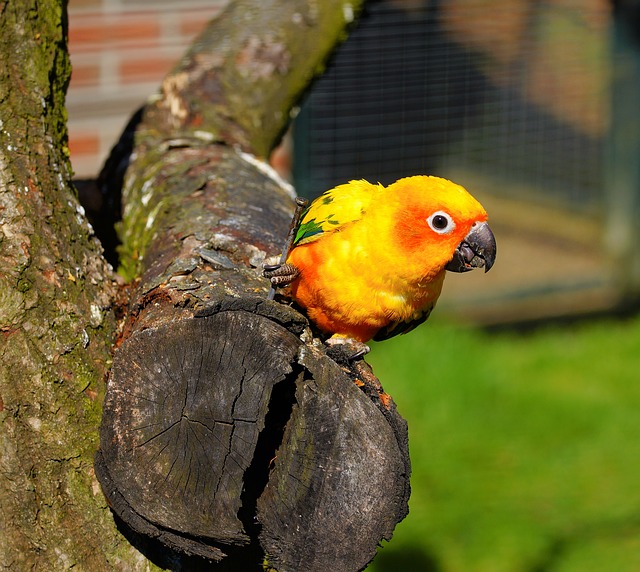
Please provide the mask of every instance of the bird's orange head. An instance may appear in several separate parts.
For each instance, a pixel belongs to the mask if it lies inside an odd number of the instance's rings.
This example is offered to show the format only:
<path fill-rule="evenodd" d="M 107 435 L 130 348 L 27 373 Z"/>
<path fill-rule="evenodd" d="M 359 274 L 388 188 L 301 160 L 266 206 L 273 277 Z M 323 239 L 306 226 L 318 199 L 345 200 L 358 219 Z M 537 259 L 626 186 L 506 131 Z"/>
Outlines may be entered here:
<path fill-rule="evenodd" d="M 389 259 L 394 260 L 398 272 L 405 274 L 406 279 L 418 282 L 430 281 L 445 270 L 462 272 L 483 266 L 487 272 L 494 263 L 496 252 L 495 239 L 487 223 L 487 213 L 480 203 L 461 186 L 442 178 L 430 176 L 413 176 L 398 180 L 384 189 L 380 202 L 384 208 L 369 212 L 378 219 L 376 223 L 377 229 L 386 246 Z"/>

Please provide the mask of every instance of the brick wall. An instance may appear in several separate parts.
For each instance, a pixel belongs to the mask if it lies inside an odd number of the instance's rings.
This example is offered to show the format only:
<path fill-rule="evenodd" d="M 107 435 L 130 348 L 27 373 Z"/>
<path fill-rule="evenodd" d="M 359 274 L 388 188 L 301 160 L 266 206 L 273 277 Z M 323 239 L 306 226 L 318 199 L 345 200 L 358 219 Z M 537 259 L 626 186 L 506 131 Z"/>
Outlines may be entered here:
<path fill-rule="evenodd" d="M 156 91 L 163 77 L 179 59 L 205 24 L 227 4 L 228 0 L 69 0 L 69 46 L 73 70 L 67 101 L 69 117 L 69 142 L 72 164 L 77 177 L 92 177 L 96 175 L 108 153 L 131 115 L 146 99 Z"/>

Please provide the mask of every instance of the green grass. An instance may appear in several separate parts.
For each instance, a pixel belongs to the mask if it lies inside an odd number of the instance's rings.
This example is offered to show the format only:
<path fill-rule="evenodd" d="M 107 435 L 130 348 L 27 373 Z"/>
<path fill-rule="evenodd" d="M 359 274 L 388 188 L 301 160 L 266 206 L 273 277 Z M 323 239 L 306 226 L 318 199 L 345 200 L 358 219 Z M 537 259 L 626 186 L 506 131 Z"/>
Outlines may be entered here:
<path fill-rule="evenodd" d="M 413 473 L 409 516 L 397 526 L 392 542 L 385 544 L 368 571 L 517 572 L 620 572 L 640 570 L 640 320 L 598 322 L 520 334 L 512 332 L 493 334 L 433 320 L 410 334 L 375 345 L 368 360 L 408 422 Z"/>

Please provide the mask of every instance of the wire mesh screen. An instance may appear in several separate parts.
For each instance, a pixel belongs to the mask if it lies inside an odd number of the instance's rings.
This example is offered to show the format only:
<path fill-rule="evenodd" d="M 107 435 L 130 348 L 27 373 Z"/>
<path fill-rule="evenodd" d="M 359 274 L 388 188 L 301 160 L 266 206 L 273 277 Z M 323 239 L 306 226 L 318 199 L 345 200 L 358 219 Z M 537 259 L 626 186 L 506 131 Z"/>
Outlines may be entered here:
<path fill-rule="evenodd" d="M 387 184 L 400 177 L 421 173 L 451 177 L 468 186 L 482 176 L 494 192 L 562 202 L 589 209 L 597 208 L 602 196 L 603 143 L 607 124 L 607 89 L 606 62 L 609 13 L 607 0 L 495 0 L 401 1 L 369 1 L 358 26 L 337 53 L 326 74 L 316 83 L 295 123 L 294 174 L 299 192 L 312 197 L 333 185 L 358 177 Z"/>

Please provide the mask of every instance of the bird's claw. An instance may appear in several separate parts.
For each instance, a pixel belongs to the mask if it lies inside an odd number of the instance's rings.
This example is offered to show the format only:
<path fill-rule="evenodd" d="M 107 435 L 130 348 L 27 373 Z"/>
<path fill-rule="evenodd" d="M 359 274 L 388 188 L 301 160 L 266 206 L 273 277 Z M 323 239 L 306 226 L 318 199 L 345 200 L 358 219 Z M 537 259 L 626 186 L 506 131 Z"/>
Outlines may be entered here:
<path fill-rule="evenodd" d="M 361 359 L 370 352 L 370 347 L 366 344 L 352 338 L 339 337 L 335 336 L 326 340 L 325 343 L 328 347 L 328 354 L 337 361 L 341 361 L 352 362 Z"/>
<path fill-rule="evenodd" d="M 267 264 L 263 265 L 263 276 L 269 279 L 273 287 L 279 287 L 289 285 L 300 273 L 297 267 L 292 264 L 286 263 L 284 264 Z"/>

